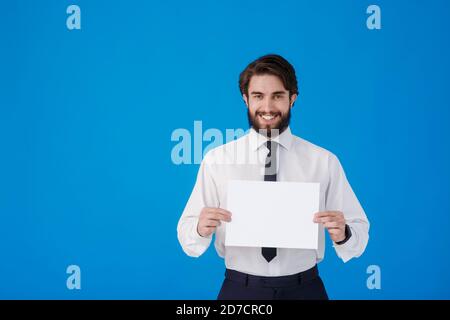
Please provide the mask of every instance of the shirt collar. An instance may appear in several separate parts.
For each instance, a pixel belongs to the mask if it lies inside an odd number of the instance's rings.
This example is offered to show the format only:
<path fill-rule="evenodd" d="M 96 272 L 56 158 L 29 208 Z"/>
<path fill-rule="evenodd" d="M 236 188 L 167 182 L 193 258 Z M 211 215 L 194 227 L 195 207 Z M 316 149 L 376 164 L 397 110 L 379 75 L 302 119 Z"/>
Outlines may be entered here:
<path fill-rule="evenodd" d="M 268 139 L 264 135 L 260 134 L 252 127 L 250 130 L 249 134 L 250 144 L 251 150 L 254 151 L 258 150 L 260 147 L 266 143 Z M 290 127 L 287 127 L 281 134 L 271 140 L 276 142 L 278 143 L 287 150 L 289 150 L 291 146 L 292 142 L 293 136 L 291 132 Z"/>

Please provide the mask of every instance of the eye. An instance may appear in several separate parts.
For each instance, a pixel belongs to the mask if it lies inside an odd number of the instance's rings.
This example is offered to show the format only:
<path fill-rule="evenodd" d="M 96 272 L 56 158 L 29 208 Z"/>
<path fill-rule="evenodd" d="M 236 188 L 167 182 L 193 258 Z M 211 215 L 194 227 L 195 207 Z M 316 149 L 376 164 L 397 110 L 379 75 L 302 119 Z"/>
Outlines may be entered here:
<path fill-rule="evenodd" d="M 259 100 L 263 97 L 262 96 L 261 94 L 257 94 L 253 96 L 255 97 L 254 98 L 258 100 Z"/>
<path fill-rule="evenodd" d="M 280 95 L 276 95 L 274 96 L 275 100 L 278 100 L 282 98 L 282 96 Z"/>

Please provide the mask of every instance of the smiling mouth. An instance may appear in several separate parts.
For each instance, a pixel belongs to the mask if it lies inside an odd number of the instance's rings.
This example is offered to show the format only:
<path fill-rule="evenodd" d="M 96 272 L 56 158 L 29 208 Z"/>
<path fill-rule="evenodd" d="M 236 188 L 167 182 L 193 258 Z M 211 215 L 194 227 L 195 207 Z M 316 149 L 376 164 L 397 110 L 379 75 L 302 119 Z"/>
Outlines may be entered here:
<path fill-rule="evenodd" d="M 267 121 L 270 121 L 278 117 L 280 115 L 276 114 L 267 114 L 259 113 L 258 116 Z"/>

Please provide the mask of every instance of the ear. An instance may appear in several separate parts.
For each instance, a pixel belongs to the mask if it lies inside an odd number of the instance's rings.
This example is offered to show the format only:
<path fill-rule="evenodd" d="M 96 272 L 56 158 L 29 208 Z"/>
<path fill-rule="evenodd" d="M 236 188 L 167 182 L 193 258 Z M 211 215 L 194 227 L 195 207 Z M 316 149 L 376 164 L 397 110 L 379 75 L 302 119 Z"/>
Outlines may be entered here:
<path fill-rule="evenodd" d="M 290 107 L 292 108 L 298 96 L 297 94 L 293 94 L 291 97 L 291 103 Z"/>
<path fill-rule="evenodd" d="M 248 103 L 248 98 L 246 94 L 243 94 L 242 97 L 245 103 L 247 108 L 248 108 L 249 104 Z"/>

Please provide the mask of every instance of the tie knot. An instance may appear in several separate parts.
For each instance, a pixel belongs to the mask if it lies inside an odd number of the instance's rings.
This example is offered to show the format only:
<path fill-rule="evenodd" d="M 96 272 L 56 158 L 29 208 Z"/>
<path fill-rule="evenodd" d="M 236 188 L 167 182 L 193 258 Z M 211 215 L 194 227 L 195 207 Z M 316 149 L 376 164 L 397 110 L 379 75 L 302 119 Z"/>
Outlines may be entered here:
<path fill-rule="evenodd" d="M 273 149 L 275 152 L 278 145 L 278 143 L 276 141 L 268 140 L 265 144 L 268 149 L 269 152 L 268 155 L 270 157 Z"/>

